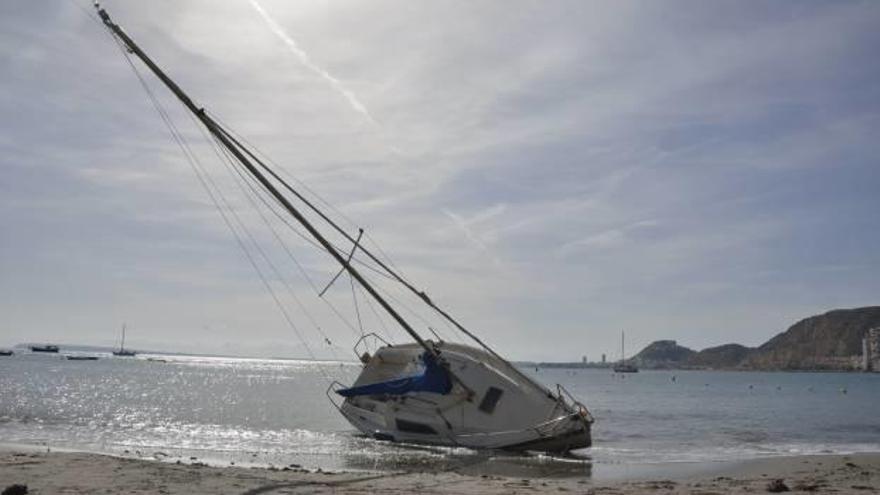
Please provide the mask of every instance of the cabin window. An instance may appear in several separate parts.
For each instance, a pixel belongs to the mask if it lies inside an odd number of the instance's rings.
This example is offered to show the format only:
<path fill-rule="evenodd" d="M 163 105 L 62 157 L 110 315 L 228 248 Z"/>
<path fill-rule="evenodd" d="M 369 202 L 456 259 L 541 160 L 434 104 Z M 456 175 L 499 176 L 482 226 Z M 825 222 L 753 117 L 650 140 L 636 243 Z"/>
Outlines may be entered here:
<path fill-rule="evenodd" d="M 404 432 L 436 435 L 437 433 L 435 429 L 428 425 L 416 422 L 400 419 L 396 419 L 396 425 L 398 430 Z"/>
<path fill-rule="evenodd" d="M 494 411 L 498 402 L 503 394 L 502 390 L 495 387 L 489 387 L 481 402 L 478 407 L 480 411 L 482 411 L 488 414 L 492 414 Z"/>

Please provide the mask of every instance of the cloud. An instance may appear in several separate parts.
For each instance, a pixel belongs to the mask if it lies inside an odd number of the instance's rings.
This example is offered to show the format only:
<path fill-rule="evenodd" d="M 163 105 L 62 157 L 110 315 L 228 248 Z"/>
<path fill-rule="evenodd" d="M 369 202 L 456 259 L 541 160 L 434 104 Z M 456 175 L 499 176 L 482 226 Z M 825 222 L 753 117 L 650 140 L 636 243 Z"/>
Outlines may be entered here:
<path fill-rule="evenodd" d="M 773 2 L 760 7 L 683 1 L 675 10 L 665 5 L 577 2 L 542 4 L 499 2 L 286 2 L 277 0 L 109 2 L 110 14 L 199 102 L 368 231 L 413 281 L 513 358 L 564 359 L 555 342 L 568 341 L 574 358 L 616 350 L 620 327 L 630 328 L 634 346 L 665 336 L 695 347 L 737 340 L 756 344 L 797 318 L 840 305 L 877 304 L 878 284 L 877 174 L 878 70 L 871 47 L 880 45 L 880 6 L 872 2 Z M 230 320 L 222 340 L 260 345 L 292 337 L 117 51 L 98 26 L 73 4 L 0 5 L 0 114 L 7 116 L 0 138 L 0 311 L 5 317 L 0 336 L 11 344 L 37 332 L 52 338 L 114 339 L 117 332 L 99 332 L 109 318 L 151 328 L 158 341 L 200 343 L 213 338 L 203 327 Z M 180 107 L 153 78 L 148 79 L 203 161 L 303 300 L 310 289 Z M 296 257 L 315 280 L 329 280 L 336 267 L 285 230 Z M 349 333 L 319 301 L 312 301 L 319 320 L 342 342 Z M 333 292 L 336 303 L 350 311 L 350 295 Z"/>
<path fill-rule="evenodd" d="M 605 230 L 595 234 L 568 242 L 558 248 L 557 254 L 564 257 L 579 254 L 579 252 L 591 249 L 606 249 L 613 248 L 627 242 L 634 242 L 639 231 L 646 230 L 659 225 L 658 221 L 652 220 L 642 220 L 621 227 Z"/>
<path fill-rule="evenodd" d="M 256 0 L 249 0 L 250 3 L 264 21 L 269 28 L 289 49 L 299 60 L 304 66 L 319 76 L 332 86 L 334 90 L 344 97 L 352 109 L 360 113 L 371 123 L 375 125 L 377 123 L 366 107 L 351 90 L 345 88 L 341 81 L 322 68 L 313 63 L 308 54 L 299 46 L 294 39 L 287 34 Z"/>

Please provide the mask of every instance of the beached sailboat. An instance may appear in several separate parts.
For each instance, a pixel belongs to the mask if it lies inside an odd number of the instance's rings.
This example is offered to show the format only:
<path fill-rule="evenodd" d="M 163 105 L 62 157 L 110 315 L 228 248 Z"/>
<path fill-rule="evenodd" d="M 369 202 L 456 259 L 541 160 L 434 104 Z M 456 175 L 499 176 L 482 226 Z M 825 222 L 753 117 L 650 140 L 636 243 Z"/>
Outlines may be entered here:
<path fill-rule="evenodd" d="M 119 350 L 111 352 L 114 356 L 129 357 L 135 356 L 137 352 L 130 350 L 126 350 L 125 346 L 126 326 L 127 325 L 123 324 L 122 329 L 121 341 Z"/>
<path fill-rule="evenodd" d="M 625 349 L 625 333 L 621 331 L 621 357 L 620 361 L 613 366 L 613 371 L 617 373 L 637 373 L 639 370 L 637 366 L 633 363 L 626 360 Z"/>
<path fill-rule="evenodd" d="M 558 384 L 553 391 L 534 380 L 502 357 L 382 259 L 361 243 L 361 229 L 356 236 L 346 231 L 261 159 L 256 151 L 203 108 L 199 106 L 147 56 L 141 48 L 113 21 L 105 10 L 96 5 L 101 20 L 121 46 L 126 57 L 132 54 L 143 62 L 194 116 L 241 175 L 290 219 L 306 231 L 309 242 L 329 254 L 342 268 L 331 283 L 344 273 L 350 277 L 353 291 L 356 284 L 412 341 L 401 344 L 386 343 L 371 353 L 357 351 L 359 345 L 376 334 L 363 334 L 354 347 L 363 364 L 361 373 L 352 384 L 331 383 L 327 394 L 344 417 L 362 433 L 377 439 L 451 446 L 561 452 L 590 446 L 593 419 L 586 407 Z M 399 285 L 437 317 L 466 337 L 467 344 L 442 341 L 430 326 L 419 332 L 395 305 L 395 300 L 387 297 L 360 271 L 366 262 L 368 268 Z M 342 249 L 328 237 L 327 232 L 352 244 L 349 249 Z M 423 337 L 425 330 L 435 335 L 434 340 Z M 334 394 L 342 397 L 341 405 L 333 398 Z"/>

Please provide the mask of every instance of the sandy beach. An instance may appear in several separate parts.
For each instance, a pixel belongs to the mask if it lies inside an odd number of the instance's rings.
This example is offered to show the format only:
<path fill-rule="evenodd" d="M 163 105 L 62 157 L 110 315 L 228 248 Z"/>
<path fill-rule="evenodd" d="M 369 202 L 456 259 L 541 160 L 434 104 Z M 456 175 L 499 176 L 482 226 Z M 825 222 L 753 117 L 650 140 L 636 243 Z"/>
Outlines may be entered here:
<path fill-rule="evenodd" d="M 653 471 L 634 471 L 631 479 L 601 480 L 578 478 L 553 479 L 476 475 L 456 470 L 439 472 L 336 473 L 303 470 L 295 466 L 280 468 L 210 467 L 197 461 L 159 460 L 114 457 L 90 453 L 52 452 L 18 449 L 0 451 L 0 490 L 15 484 L 26 485 L 30 494 L 86 494 L 109 493 L 144 494 L 234 494 L 238 495 L 316 493 L 353 494 L 523 494 L 530 493 L 636 494 L 641 493 L 677 494 L 768 493 L 783 486 L 794 492 L 835 493 L 880 493 L 880 454 L 867 454 L 832 456 L 781 457 L 732 463 L 705 463 L 695 466 L 666 466 L 666 476 L 658 476 L 663 466 Z"/>

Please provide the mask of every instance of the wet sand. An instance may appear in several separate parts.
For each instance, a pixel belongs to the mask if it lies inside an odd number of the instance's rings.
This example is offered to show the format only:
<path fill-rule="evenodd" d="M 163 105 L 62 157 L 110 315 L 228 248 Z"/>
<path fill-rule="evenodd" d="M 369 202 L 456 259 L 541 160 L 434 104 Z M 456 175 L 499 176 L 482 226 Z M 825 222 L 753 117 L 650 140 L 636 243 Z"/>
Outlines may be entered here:
<path fill-rule="evenodd" d="M 195 461 L 170 461 L 157 453 L 158 460 L 113 457 L 87 453 L 38 451 L 30 449 L 0 450 L 0 491 L 12 484 L 27 485 L 29 494 L 116 494 L 227 494 L 244 495 L 314 493 L 353 494 L 503 494 L 568 493 L 606 495 L 624 495 L 645 493 L 694 495 L 768 493 L 772 481 L 779 480 L 793 492 L 860 494 L 880 493 L 880 454 L 865 454 L 838 456 L 781 457 L 740 462 L 654 465 L 648 470 L 633 468 L 606 479 L 575 477 L 557 479 L 513 477 L 453 471 L 431 472 L 335 473 L 305 470 L 294 466 L 279 468 L 211 467 Z"/>

